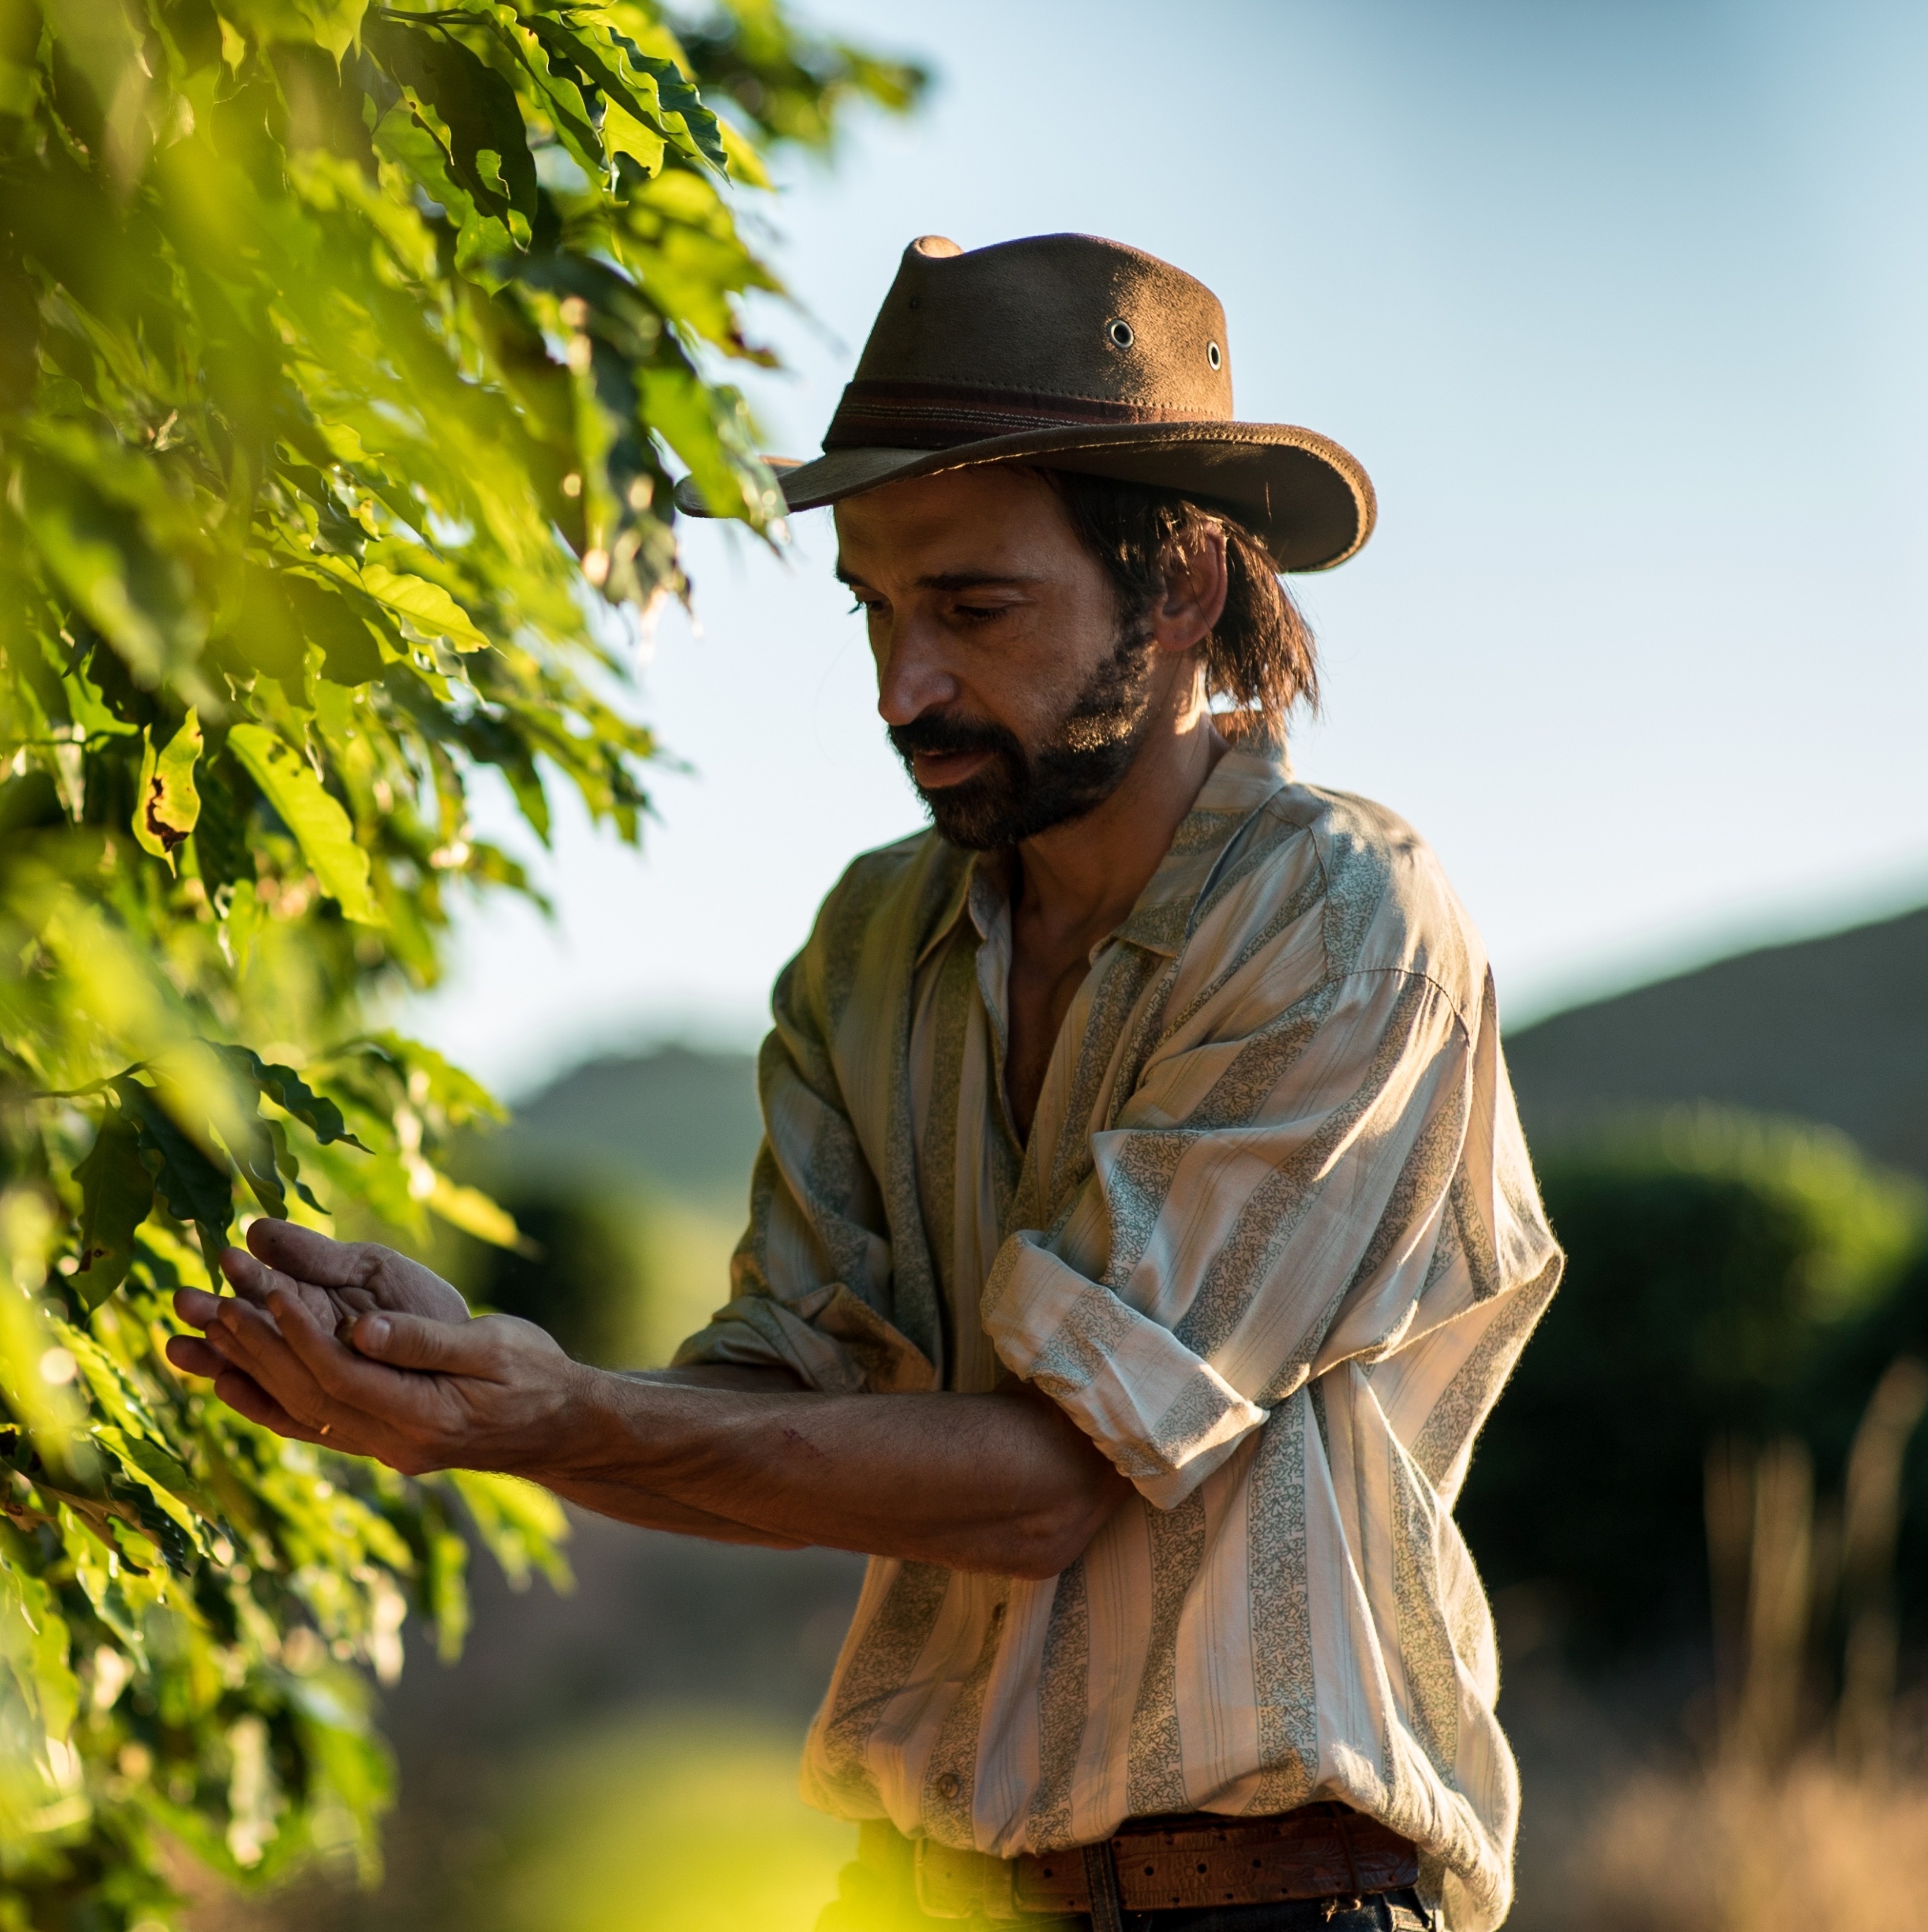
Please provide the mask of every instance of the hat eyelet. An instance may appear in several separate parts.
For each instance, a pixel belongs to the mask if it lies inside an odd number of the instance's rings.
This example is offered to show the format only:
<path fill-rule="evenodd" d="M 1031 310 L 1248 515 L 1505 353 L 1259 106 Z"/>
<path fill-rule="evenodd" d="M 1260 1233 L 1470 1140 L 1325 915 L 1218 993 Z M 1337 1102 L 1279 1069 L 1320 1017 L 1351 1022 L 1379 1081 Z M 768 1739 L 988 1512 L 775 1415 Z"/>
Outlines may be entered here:
<path fill-rule="evenodd" d="M 1119 349 L 1130 349 L 1135 340 L 1134 332 L 1129 324 L 1120 317 L 1111 320 L 1106 325 L 1105 333 L 1111 342 Z"/>
<path fill-rule="evenodd" d="M 1211 370 L 1216 371 L 1220 369 L 1222 360 L 1221 350 L 1219 344 L 1215 341 L 1208 341 L 1207 352 L 1207 360 Z"/>

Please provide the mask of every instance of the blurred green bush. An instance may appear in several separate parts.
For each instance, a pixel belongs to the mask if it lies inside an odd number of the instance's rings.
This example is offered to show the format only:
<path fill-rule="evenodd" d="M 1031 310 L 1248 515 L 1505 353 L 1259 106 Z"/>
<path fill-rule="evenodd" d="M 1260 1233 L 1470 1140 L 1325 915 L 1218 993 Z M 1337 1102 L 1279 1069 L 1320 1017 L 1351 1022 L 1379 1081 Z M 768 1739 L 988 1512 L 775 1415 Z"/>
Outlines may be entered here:
<path fill-rule="evenodd" d="M 1492 1590 L 1528 1585 L 1541 1594 L 1574 1660 L 1597 1664 L 1705 1636 L 1709 1616 L 1703 1480 L 1709 1445 L 1724 1436 L 1759 1444 L 1786 1434 L 1808 1442 L 1824 1478 L 1837 1471 L 1876 1380 L 1898 1352 L 1928 1344 L 1928 1274 L 1922 1190 L 1874 1166 L 1834 1131 L 1727 1110 L 1680 1108 L 1657 1117 L 1631 1118 L 1543 1154 L 1540 1178 L 1552 1222 L 1570 1256 L 1567 1277 L 1481 1438 L 1459 1509 L 1459 1520 Z M 1928 1580 L 1928 1506 L 1918 1502 L 1903 1559 Z"/>
<path fill-rule="evenodd" d="M 528 1320 L 544 1328 L 574 1357 L 602 1366 L 622 1366 L 646 1293 L 646 1237 L 633 1214 L 625 1214 L 607 1196 L 590 1190 L 498 1190 L 496 1197 L 514 1216 L 524 1242 L 517 1249 L 475 1244 L 463 1274 L 465 1291 L 473 1304 Z"/>

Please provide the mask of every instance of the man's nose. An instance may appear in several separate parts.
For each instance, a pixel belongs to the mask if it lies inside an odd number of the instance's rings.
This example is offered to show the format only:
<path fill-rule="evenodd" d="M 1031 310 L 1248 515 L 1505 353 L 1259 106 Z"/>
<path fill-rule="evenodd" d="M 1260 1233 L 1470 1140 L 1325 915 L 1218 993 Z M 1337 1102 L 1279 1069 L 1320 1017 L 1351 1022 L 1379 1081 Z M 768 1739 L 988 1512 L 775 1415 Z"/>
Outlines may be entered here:
<path fill-rule="evenodd" d="M 895 626 L 879 663 L 879 713 L 886 724 L 893 728 L 908 724 L 931 710 L 952 703 L 960 694 L 957 680 L 944 663 L 940 646 L 926 628 L 913 622 Z"/>

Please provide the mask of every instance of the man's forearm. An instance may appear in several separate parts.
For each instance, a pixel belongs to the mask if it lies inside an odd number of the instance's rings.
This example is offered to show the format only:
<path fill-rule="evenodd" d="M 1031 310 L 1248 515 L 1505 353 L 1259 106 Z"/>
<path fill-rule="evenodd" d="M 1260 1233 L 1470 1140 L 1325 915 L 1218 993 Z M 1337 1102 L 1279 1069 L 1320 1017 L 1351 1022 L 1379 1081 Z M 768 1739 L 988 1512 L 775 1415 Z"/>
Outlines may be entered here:
<path fill-rule="evenodd" d="M 555 1480 L 546 1485 L 583 1508 L 638 1526 L 693 1536 L 725 1544 L 786 1549 L 808 1546 L 797 1539 L 752 1527 L 622 1483 Z M 619 1371 L 622 1379 L 659 1385 L 728 1389 L 753 1393 L 793 1393 L 801 1385 L 786 1369 L 708 1364 L 691 1367 Z"/>
<path fill-rule="evenodd" d="M 627 1484 L 538 1478 L 553 1492 L 583 1508 L 635 1526 L 693 1537 L 721 1544 L 788 1550 L 808 1546 L 805 1540 L 727 1519 Z"/>
<path fill-rule="evenodd" d="M 1055 1405 L 1027 1392 L 985 1396 L 771 1394 L 667 1384 L 586 1370 L 564 1425 L 518 1472 L 589 1508 L 629 1521 L 729 1540 L 823 1545 L 997 1574 L 1045 1576 L 1064 1568 L 1129 1492 L 1129 1487 Z"/>

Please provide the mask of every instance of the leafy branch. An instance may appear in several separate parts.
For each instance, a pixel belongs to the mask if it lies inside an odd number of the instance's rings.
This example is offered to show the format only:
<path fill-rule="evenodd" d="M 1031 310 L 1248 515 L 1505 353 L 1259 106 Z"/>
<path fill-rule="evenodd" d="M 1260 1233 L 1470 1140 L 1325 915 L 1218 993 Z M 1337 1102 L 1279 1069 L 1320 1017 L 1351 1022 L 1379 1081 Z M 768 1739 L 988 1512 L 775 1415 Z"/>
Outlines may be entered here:
<path fill-rule="evenodd" d="M 373 1876 L 376 1819 L 392 1781 L 361 1674 L 393 1675 L 411 1604 L 452 1653 L 466 1625 L 466 1551 L 478 1540 L 513 1577 L 565 1580 L 559 1513 L 545 1493 L 477 1474 L 415 1482 L 254 1429 L 169 1367 L 173 1291 L 207 1280 L 240 1219 L 256 1211 L 419 1240 L 433 1217 L 509 1245 L 522 1238 L 501 1208 L 445 1172 L 447 1137 L 499 1112 L 472 1078 L 372 1017 L 437 979 L 459 908 L 493 892 L 541 898 L 520 862 L 476 830 L 478 792 L 504 794 L 542 842 L 559 787 L 625 841 L 639 837 L 655 742 L 632 702 L 637 614 L 688 590 L 671 526 L 671 478 L 688 470 L 715 508 L 769 532 L 781 504 L 727 367 L 768 358 L 746 334 L 745 298 L 781 292 L 736 220 L 773 139 L 821 147 L 851 103 L 908 104 L 913 74 L 799 30 L 773 3 L 741 0 L 685 28 L 650 3 L 416 8 L 331 0 L 0 0 L 0 1922 L 117 1931 L 172 1913 L 157 1833 L 238 1883 L 325 1855 Z"/>

